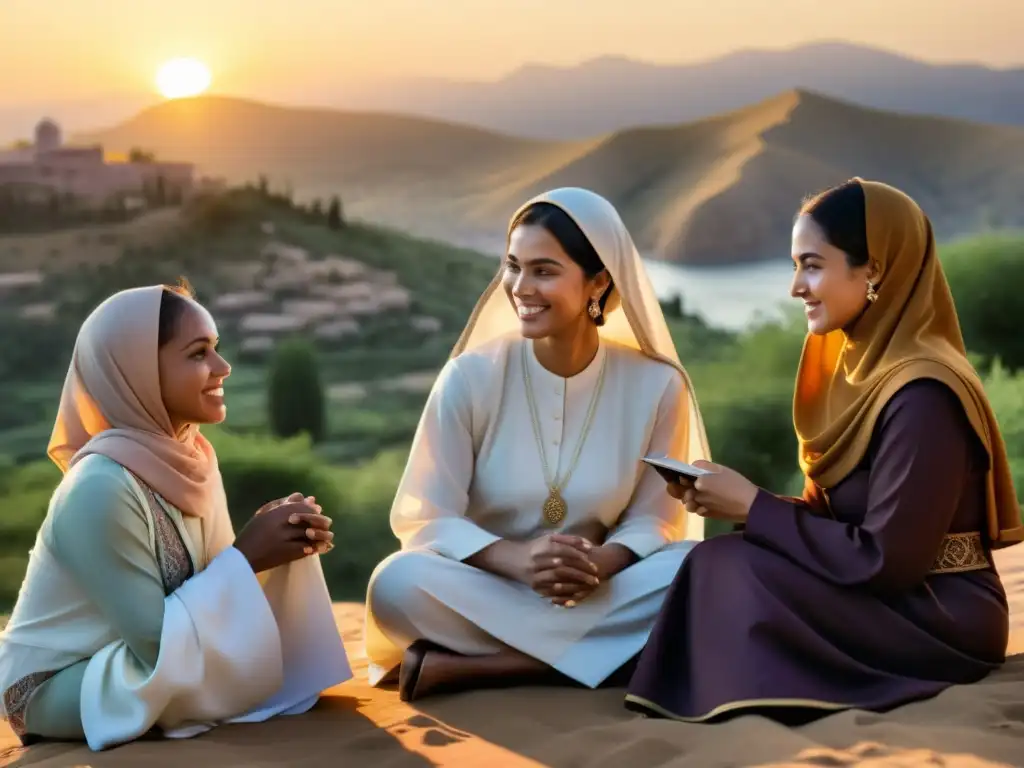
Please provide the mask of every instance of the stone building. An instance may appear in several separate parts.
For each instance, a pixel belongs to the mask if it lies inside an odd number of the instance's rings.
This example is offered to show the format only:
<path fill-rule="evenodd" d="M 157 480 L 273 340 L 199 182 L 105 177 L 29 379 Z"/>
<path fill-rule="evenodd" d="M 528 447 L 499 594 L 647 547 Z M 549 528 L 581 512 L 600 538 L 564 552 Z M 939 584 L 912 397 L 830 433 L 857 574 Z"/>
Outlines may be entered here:
<path fill-rule="evenodd" d="M 87 205 L 104 205 L 113 198 L 148 197 L 155 195 L 170 200 L 185 199 L 195 188 L 194 167 L 191 163 L 173 163 L 144 160 L 121 162 L 108 162 L 102 145 L 72 146 L 64 144 L 60 127 L 51 119 L 42 119 L 36 127 L 34 141 L 31 146 L 0 152 L 0 188 L 15 191 L 22 197 L 46 199 L 55 194 L 73 198 Z"/>

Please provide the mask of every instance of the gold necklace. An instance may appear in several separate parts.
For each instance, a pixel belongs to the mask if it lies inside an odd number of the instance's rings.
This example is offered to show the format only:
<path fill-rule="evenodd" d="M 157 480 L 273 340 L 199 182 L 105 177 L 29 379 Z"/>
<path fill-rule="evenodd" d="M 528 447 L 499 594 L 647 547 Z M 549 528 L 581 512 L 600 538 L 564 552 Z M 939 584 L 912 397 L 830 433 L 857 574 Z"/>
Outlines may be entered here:
<path fill-rule="evenodd" d="M 550 472 L 544 448 L 540 426 L 540 422 L 531 384 L 527 352 L 528 341 L 524 340 L 522 347 L 522 366 L 528 404 L 530 411 L 534 435 L 537 443 L 545 481 L 549 488 L 549 493 L 541 509 L 544 522 L 553 528 L 563 521 L 567 512 L 567 505 L 560 491 L 567 483 L 580 457 L 582 448 L 592 423 L 599 397 L 602 392 L 608 352 L 604 353 L 598 377 L 576 448 L 569 466 L 562 481 L 556 483 Z"/>

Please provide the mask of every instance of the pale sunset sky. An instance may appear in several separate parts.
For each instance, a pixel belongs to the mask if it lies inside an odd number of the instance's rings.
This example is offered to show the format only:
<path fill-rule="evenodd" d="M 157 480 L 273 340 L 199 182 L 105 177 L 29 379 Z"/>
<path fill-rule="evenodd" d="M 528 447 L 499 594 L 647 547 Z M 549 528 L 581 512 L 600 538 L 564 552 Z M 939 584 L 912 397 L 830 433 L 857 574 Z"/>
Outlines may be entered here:
<path fill-rule="evenodd" d="M 967 61 L 999 66 L 1024 65 L 1024 0 L 606 0 L 0 0 L 0 107 L 129 96 L 154 96 L 153 74 L 162 62 L 181 55 L 203 59 L 213 72 L 213 92 L 284 101 L 330 104 L 350 85 L 395 76 L 438 76 L 466 79 L 495 79 L 525 63 L 573 64 L 600 55 L 622 55 L 657 63 L 693 62 L 748 47 L 783 48 L 821 39 L 839 39 L 882 47 L 936 62 Z"/>

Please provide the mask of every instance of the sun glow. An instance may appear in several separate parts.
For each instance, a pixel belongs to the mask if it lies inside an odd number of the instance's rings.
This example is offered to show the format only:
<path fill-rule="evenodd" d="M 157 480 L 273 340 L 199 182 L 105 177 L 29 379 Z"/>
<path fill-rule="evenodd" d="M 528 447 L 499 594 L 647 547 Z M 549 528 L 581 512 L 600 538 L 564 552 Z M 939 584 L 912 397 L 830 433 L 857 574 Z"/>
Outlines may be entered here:
<path fill-rule="evenodd" d="M 171 60 L 161 66 L 156 76 L 156 84 L 159 91 L 165 98 L 172 99 L 196 96 L 206 91 L 210 85 L 212 78 L 208 67 L 201 61 L 189 58 Z"/>

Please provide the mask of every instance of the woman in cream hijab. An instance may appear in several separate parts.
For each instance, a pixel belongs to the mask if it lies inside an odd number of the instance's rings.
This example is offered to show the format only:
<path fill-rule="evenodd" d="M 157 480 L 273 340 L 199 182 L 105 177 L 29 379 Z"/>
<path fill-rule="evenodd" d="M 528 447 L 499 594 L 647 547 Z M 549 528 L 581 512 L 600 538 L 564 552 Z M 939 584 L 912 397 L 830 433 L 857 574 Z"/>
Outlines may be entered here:
<path fill-rule="evenodd" d="M 669 583 L 702 529 L 700 517 L 687 519 L 681 504 L 665 494 L 663 480 L 639 460 L 648 454 L 668 454 L 685 462 L 708 457 L 704 430 L 691 387 L 634 244 L 613 205 L 590 191 L 570 188 L 554 190 L 529 201 L 511 218 L 507 253 L 496 276 L 482 296 L 429 397 L 391 513 L 391 524 L 402 550 L 378 565 L 368 587 L 366 641 L 372 684 L 380 683 L 400 668 L 399 689 L 403 700 L 462 687 L 567 679 L 593 688 L 624 667 L 642 647 Z"/>
<path fill-rule="evenodd" d="M 804 302 L 809 326 L 795 387 L 794 418 L 806 488 L 803 499 L 781 498 L 758 488 L 733 470 L 706 464 L 713 473 L 669 489 L 699 515 L 745 524 L 744 531 L 698 544 L 680 571 L 628 689 L 627 705 L 650 715 L 697 722 L 752 712 L 801 720 L 848 708 L 882 711 L 938 693 L 950 685 L 976 682 L 1004 663 L 1008 632 L 1007 600 L 990 551 L 1020 542 L 1024 535 L 1003 441 L 980 380 L 968 360 L 950 292 L 938 260 L 931 224 L 912 198 L 885 184 L 855 178 L 806 202 L 793 227 L 794 296 Z"/>
<path fill-rule="evenodd" d="M 0 641 L 1 714 L 26 744 L 41 738 L 86 740 L 94 751 L 132 740 L 155 728 L 169 736 L 191 736 L 224 721 L 254 721 L 309 709 L 324 689 L 351 677 L 316 554 L 331 546 L 330 522 L 311 499 L 298 494 L 265 505 L 235 539 L 214 451 L 197 426 L 224 420 L 224 382 L 231 369 L 217 351 L 217 330 L 209 313 L 183 290 L 154 286 L 115 293 L 92 312 L 79 331 L 48 452 L 64 473 L 39 532 L 15 608 Z"/>

